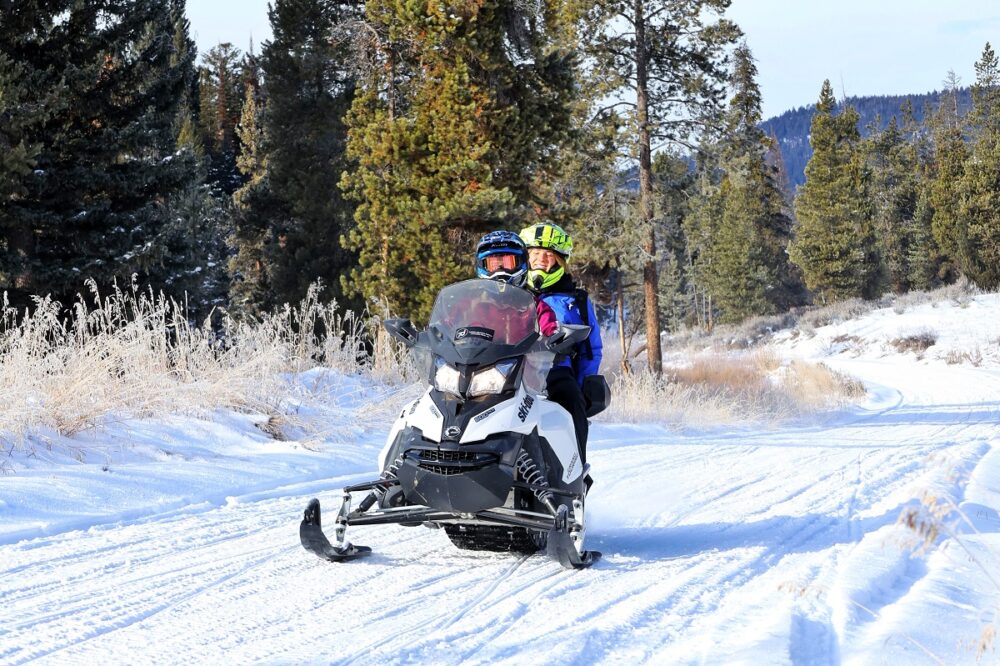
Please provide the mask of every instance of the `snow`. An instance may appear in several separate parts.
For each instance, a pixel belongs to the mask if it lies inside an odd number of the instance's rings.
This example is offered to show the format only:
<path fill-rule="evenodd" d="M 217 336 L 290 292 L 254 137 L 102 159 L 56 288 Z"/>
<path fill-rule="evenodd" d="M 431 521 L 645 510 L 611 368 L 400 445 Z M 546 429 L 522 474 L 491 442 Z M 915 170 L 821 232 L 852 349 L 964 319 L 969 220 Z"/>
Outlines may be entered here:
<path fill-rule="evenodd" d="M 409 393 L 319 369 L 290 379 L 309 391 L 312 400 L 291 406 L 298 421 L 314 428 L 285 427 L 283 442 L 264 432 L 265 416 L 220 411 L 209 417 L 110 422 L 70 438 L 36 432 L 33 453 L 5 455 L 0 494 L 0 664 L 69 663 L 620 664 L 864 664 L 977 663 L 977 643 L 1000 609 L 1000 449 L 996 425 L 1000 412 L 1000 295 L 981 295 L 963 303 L 923 304 L 901 313 L 886 309 L 800 334 L 779 333 L 774 348 L 785 356 L 820 361 L 866 382 L 864 403 L 782 426 L 673 430 L 655 425 L 594 422 L 589 451 L 597 480 L 588 499 L 588 544 L 605 555 L 591 570 L 572 572 L 545 558 L 458 551 L 441 532 L 418 527 L 357 527 L 350 538 L 375 549 L 371 558 L 343 564 L 322 562 L 299 547 L 296 528 L 310 496 L 332 507 L 342 486 L 370 478 L 390 418 Z M 898 520 L 904 513 L 929 522 L 933 506 L 962 507 L 937 521 L 942 536 L 928 543 Z M 897 353 L 890 341 L 916 331 L 933 331 L 937 342 L 921 353 Z M 990 649 L 979 663 L 996 663 L 999 655 Z M 979 351 L 957 364 L 959 352 Z"/>

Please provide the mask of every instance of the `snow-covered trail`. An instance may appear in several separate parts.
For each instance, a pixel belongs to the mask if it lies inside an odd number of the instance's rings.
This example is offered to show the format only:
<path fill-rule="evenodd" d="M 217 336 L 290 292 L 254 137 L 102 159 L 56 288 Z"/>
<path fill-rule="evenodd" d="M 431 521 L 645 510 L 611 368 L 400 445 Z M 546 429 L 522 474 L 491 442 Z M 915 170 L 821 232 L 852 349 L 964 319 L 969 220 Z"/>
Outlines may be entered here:
<path fill-rule="evenodd" d="M 974 653 L 958 643 L 978 637 L 984 604 L 972 589 L 968 603 L 939 603 L 932 611 L 944 626 L 968 630 L 964 635 L 936 635 L 934 626 L 914 627 L 907 619 L 933 602 L 942 574 L 948 553 L 913 559 L 897 543 L 908 532 L 895 521 L 922 488 L 948 491 L 960 502 L 966 489 L 952 474 L 974 475 L 978 465 L 997 466 L 997 424 L 1000 419 L 1000 373 L 962 366 L 934 367 L 934 382 L 916 378 L 928 367 L 841 359 L 840 368 L 866 380 L 874 391 L 874 403 L 824 422 L 781 429 L 685 432 L 612 424 L 595 425 L 589 451 L 597 479 L 588 502 L 588 544 L 606 555 L 593 569 L 569 573 L 541 555 L 526 557 L 458 551 L 439 530 L 396 527 L 357 528 L 350 537 L 375 549 L 372 557 L 343 565 L 323 562 L 300 549 L 296 532 L 302 508 L 313 494 L 332 507 L 342 485 L 368 476 L 349 474 L 320 484 L 228 499 L 0 546 L 0 663 L 442 663 L 913 663 L 932 659 L 925 650 L 950 663 L 974 662 Z"/>

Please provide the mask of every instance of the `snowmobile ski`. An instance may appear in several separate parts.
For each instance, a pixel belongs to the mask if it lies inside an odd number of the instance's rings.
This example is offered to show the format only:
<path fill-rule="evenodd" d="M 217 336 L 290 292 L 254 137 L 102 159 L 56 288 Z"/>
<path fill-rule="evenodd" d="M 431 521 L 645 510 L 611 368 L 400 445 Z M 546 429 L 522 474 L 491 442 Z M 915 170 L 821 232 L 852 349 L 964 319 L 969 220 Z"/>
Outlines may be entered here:
<path fill-rule="evenodd" d="M 546 543 L 546 554 L 556 560 L 566 569 L 583 569 L 588 568 L 602 556 L 602 552 L 590 550 L 581 550 L 582 540 L 582 534 L 578 531 L 569 529 L 567 510 L 565 506 L 560 506 L 556 519 L 556 523 L 548 533 Z M 575 502 L 578 515 L 582 514 L 582 503 Z"/>
<path fill-rule="evenodd" d="M 371 548 L 348 543 L 338 546 L 331 544 L 322 530 L 320 504 L 318 500 L 314 498 L 308 504 L 302 521 L 300 525 L 300 539 L 304 548 L 323 559 L 335 562 L 346 561 L 360 558 L 371 554 Z"/>

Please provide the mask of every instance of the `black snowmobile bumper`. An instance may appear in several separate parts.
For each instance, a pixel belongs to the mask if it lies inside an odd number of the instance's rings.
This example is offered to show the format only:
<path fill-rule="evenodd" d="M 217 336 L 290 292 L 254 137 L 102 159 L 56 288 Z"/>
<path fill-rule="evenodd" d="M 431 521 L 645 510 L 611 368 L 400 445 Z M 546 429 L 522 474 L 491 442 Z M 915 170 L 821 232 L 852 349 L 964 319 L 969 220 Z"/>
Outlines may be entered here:
<path fill-rule="evenodd" d="M 504 504 L 514 481 L 514 468 L 495 463 L 476 469 L 456 474 L 441 473 L 423 468 L 413 457 L 407 457 L 397 472 L 398 478 L 408 502 L 424 505 L 438 510 L 459 513 L 475 513 Z"/>
<path fill-rule="evenodd" d="M 469 514 L 504 505 L 514 483 L 516 462 L 523 443 L 524 435 L 511 433 L 471 445 L 450 441 L 434 442 L 424 439 L 419 431 L 414 429 L 404 434 L 402 462 L 395 474 L 407 501 L 442 511 Z"/>

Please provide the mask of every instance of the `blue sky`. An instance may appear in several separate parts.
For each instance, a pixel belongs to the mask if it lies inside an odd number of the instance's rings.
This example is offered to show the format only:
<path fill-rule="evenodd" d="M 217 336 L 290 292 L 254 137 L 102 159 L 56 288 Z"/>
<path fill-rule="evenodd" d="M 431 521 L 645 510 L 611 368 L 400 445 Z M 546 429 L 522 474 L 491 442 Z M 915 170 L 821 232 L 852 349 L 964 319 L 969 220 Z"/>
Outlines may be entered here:
<path fill-rule="evenodd" d="M 824 78 L 830 80 L 838 97 L 846 95 L 921 93 L 939 88 L 949 70 L 954 70 L 965 85 L 973 82 L 973 65 L 988 40 L 1000 49 L 1000 2 L 993 0 L 764 0 L 734 0 L 727 15 L 742 27 L 757 61 L 765 118 L 816 101 Z M 266 0 L 188 0 L 187 7 L 192 32 L 202 53 L 218 43 L 228 41 L 245 52 L 252 36 L 257 52 L 262 42 L 270 37 Z"/>

